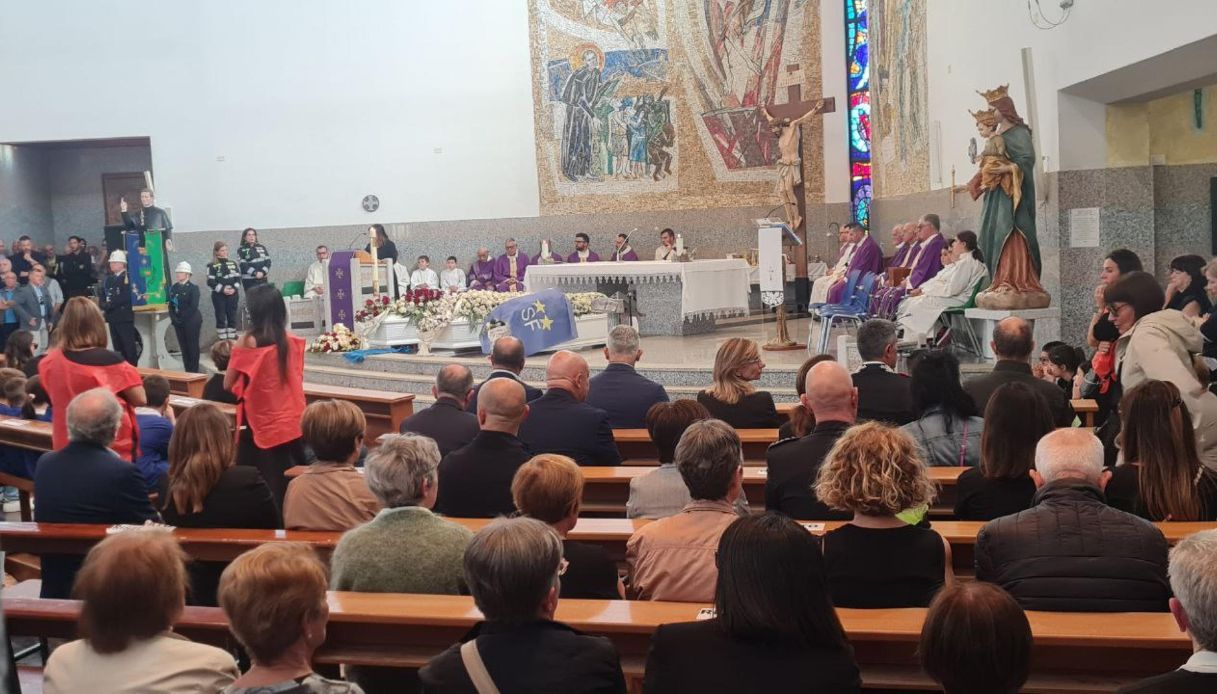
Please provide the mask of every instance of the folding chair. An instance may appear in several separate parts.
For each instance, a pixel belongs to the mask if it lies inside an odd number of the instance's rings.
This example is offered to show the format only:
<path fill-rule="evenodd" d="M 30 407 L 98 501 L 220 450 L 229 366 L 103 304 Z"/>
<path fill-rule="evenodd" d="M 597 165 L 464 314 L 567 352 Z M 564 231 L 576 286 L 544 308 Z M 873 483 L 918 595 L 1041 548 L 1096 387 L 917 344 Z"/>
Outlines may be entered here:
<path fill-rule="evenodd" d="M 869 317 L 868 312 L 871 293 L 878 276 L 873 273 L 867 273 L 852 289 L 845 302 L 839 305 L 827 306 L 821 309 L 821 333 L 818 348 L 818 353 L 825 353 L 828 349 L 831 330 L 838 321 L 849 322 L 859 325 Z"/>
<path fill-rule="evenodd" d="M 952 335 L 959 333 L 967 340 L 966 344 L 958 344 L 960 348 L 973 355 L 979 357 L 983 357 L 983 347 L 980 342 L 969 319 L 964 315 L 967 309 L 975 308 L 976 297 L 980 292 L 986 278 L 982 278 L 977 283 L 968 301 L 962 306 L 945 310 L 941 313 L 940 318 Z M 957 322 L 961 329 L 957 332 L 956 327 Z M 957 344 L 953 339 L 952 348 Z"/>

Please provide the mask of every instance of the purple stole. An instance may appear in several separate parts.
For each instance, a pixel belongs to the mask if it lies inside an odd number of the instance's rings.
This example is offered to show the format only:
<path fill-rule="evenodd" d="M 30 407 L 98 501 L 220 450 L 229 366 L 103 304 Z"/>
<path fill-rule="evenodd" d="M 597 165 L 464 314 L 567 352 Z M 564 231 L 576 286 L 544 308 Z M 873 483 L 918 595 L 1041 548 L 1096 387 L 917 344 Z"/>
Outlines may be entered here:
<path fill-rule="evenodd" d="M 566 263 L 580 263 L 581 261 L 576 250 L 567 259 Z M 599 262 L 599 256 L 593 251 L 589 251 L 589 255 L 585 262 L 589 263 L 594 262 Z"/>
<path fill-rule="evenodd" d="M 848 275 L 856 271 L 860 272 L 859 279 L 867 273 L 877 274 L 882 268 L 882 250 L 872 237 L 867 235 L 858 245 L 851 258 L 848 262 L 846 278 L 834 284 L 829 290 L 827 299 L 828 303 L 833 304 L 839 303 L 843 300 L 845 291 L 852 288 L 846 286 Z"/>
<path fill-rule="evenodd" d="M 498 292 L 513 291 L 508 280 L 514 277 L 516 284 L 514 291 L 523 291 L 523 278 L 527 267 L 530 263 L 529 255 L 521 251 L 517 251 L 516 260 L 516 274 L 512 275 L 510 267 L 510 260 L 506 254 L 499 256 L 494 265 L 494 278 Z"/>

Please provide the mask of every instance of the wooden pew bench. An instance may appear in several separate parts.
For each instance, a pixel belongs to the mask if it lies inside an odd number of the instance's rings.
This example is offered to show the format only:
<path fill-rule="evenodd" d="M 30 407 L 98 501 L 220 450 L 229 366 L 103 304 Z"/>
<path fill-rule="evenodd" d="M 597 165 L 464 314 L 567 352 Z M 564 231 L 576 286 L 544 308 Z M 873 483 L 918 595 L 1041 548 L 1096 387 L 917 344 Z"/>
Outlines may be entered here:
<path fill-rule="evenodd" d="M 413 413 L 414 395 L 409 393 L 351 388 L 310 383 L 304 383 L 305 398 L 308 403 L 326 399 L 345 400 L 356 404 L 364 414 L 367 421 L 367 432 L 366 439 L 370 444 L 385 433 L 399 433 L 402 422 Z"/>
<path fill-rule="evenodd" d="M 168 380 L 171 393 L 194 398 L 202 398 L 205 385 L 210 378 L 208 374 L 166 370 L 143 367 L 139 367 L 138 371 L 141 376 L 161 376 Z"/>
<path fill-rule="evenodd" d="M 646 429 L 614 429 L 613 433 L 618 448 L 623 458 L 658 459 L 658 452 Z M 743 449 L 745 460 L 764 460 L 767 447 L 778 440 L 778 429 L 738 429 Z"/>
<path fill-rule="evenodd" d="M 1081 421 L 1081 427 L 1092 428 L 1102 423 L 1096 423 L 1095 419 L 1098 412 L 1098 404 L 1095 400 L 1087 399 L 1075 399 L 1070 401 L 1074 411 Z"/>
<path fill-rule="evenodd" d="M 1023 692 L 1109 692 L 1119 685 L 1178 668 L 1191 654 L 1191 643 L 1176 627 L 1169 613 L 1128 613 L 1110 614 L 1029 612 L 1028 617 L 1033 633 L 1032 676 Z M 316 652 L 315 663 L 418 667 L 453 644 L 481 618 L 470 596 L 455 596 L 330 592 L 326 643 Z M 933 688 L 917 666 L 916 651 L 925 609 L 836 610 L 851 643 L 866 687 Z M 614 643 L 628 677 L 635 682 L 641 677 L 652 633 L 661 624 L 692 620 L 705 605 L 693 603 L 561 600 L 554 618 L 586 633 L 607 637 Z M 74 638 L 80 607 L 76 600 L 52 600 L 6 595 L 2 601 L 10 635 Z M 187 607 L 174 630 L 192 639 L 224 647 L 234 645 L 221 609 Z"/>

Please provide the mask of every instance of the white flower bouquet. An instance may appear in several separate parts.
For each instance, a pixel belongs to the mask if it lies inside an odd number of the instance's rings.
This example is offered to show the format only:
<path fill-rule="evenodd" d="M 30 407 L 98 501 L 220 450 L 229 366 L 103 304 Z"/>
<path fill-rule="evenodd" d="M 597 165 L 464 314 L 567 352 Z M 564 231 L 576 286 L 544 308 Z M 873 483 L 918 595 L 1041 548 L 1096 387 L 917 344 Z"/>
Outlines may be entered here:
<path fill-rule="evenodd" d="M 332 353 L 354 351 L 364 347 L 363 340 L 341 323 L 336 323 L 331 331 L 322 334 L 316 337 L 309 348 L 309 352 L 320 353 Z"/>

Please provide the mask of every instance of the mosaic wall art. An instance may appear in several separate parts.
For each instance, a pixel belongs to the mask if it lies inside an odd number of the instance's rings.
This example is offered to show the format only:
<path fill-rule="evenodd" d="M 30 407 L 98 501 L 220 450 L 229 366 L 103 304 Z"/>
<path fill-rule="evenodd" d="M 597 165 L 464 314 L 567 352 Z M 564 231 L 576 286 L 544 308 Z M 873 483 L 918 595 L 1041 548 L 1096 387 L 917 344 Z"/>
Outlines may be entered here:
<path fill-rule="evenodd" d="M 534 112 L 542 214 L 563 214 L 658 209 L 758 206 L 778 203 L 774 192 L 776 145 L 759 110 L 765 104 L 787 102 L 788 86 L 798 83 L 806 100 L 820 95 L 818 4 L 807 0 L 530 0 L 531 39 L 534 74 Z M 822 201 L 822 124 L 816 118 L 803 129 L 808 203 Z"/>
<path fill-rule="evenodd" d="M 872 95 L 875 128 L 873 139 L 875 193 L 887 197 L 923 192 L 930 189 L 928 95 L 926 68 L 926 0 L 868 0 L 870 8 L 872 53 L 874 57 Z"/>

